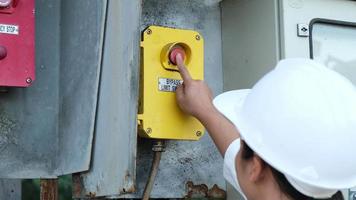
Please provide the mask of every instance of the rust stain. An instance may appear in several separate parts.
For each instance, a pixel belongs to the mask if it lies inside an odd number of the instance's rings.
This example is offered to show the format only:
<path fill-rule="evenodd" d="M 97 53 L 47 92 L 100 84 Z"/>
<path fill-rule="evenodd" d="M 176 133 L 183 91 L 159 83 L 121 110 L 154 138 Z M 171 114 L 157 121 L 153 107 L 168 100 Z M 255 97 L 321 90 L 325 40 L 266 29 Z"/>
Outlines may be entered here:
<path fill-rule="evenodd" d="M 134 185 L 130 185 L 129 187 L 122 188 L 122 191 L 121 189 L 120 194 L 134 193 L 136 190 L 135 186 Z"/>
<path fill-rule="evenodd" d="M 125 187 L 120 190 L 120 194 L 134 193 L 136 190 L 135 186 L 132 181 L 132 177 L 129 171 L 126 171 L 126 173 L 124 179 L 124 183 Z"/>
<path fill-rule="evenodd" d="M 40 195 L 40 199 L 43 200 L 58 200 L 58 179 L 41 179 L 40 182 L 40 188 L 41 190 Z"/>
<path fill-rule="evenodd" d="M 82 185 L 80 176 L 77 172 L 76 174 L 73 174 L 72 179 L 72 183 L 73 191 L 72 193 L 74 197 L 79 198 L 81 196 L 82 192 Z"/>
<path fill-rule="evenodd" d="M 74 198 L 81 198 L 83 195 L 83 189 L 83 185 L 80 173 L 76 173 L 72 175 L 72 185 L 73 191 L 72 193 Z M 84 196 L 87 198 L 94 198 L 96 197 L 96 193 L 94 192 L 84 192 L 85 193 Z"/>
<path fill-rule="evenodd" d="M 210 190 L 206 184 L 193 185 L 195 184 L 191 181 L 186 182 L 187 194 L 185 197 L 186 198 L 212 198 L 225 199 L 226 197 L 226 192 L 220 188 L 215 184 L 214 185 Z"/>
<path fill-rule="evenodd" d="M 215 185 L 210 189 L 209 189 L 208 193 L 208 197 L 217 198 L 221 198 L 225 199 L 226 197 L 226 191 L 220 188 L 219 188 L 217 184 L 213 184 Z"/>
<path fill-rule="evenodd" d="M 95 198 L 96 197 L 96 193 L 94 192 L 90 192 L 86 194 L 86 197 L 91 198 Z"/>

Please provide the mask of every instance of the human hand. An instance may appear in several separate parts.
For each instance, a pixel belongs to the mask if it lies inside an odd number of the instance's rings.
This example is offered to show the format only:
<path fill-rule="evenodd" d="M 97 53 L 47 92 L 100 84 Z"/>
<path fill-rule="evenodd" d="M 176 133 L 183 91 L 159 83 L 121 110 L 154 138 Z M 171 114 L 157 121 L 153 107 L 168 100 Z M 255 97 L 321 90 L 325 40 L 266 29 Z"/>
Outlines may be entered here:
<path fill-rule="evenodd" d="M 195 117 L 201 121 L 210 113 L 216 111 L 212 103 L 212 93 L 210 89 L 204 81 L 200 80 L 196 80 L 192 79 L 190 74 L 184 65 L 182 56 L 179 54 L 177 54 L 176 59 L 178 68 L 180 73 L 183 80 L 183 84 L 177 87 L 176 94 L 177 101 L 180 108 L 186 113 L 191 115 Z"/>

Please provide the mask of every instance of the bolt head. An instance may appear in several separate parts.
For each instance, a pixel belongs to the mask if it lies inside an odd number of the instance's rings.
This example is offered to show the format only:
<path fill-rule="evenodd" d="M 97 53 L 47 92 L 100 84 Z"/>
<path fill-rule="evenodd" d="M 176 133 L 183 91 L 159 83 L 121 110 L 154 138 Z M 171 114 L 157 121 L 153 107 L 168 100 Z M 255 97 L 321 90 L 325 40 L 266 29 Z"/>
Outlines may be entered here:
<path fill-rule="evenodd" d="M 0 7 L 8 7 L 12 2 L 12 0 L 0 0 Z"/>
<path fill-rule="evenodd" d="M 201 137 L 202 136 L 202 132 L 201 131 L 197 131 L 196 134 L 197 137 Z"/>
<path fill-rule="evenodd" d="M 152 129 L 151 128 L 147 128 L 146 131 L 147 134 L 151 134 L 152 133 Z"/>
<path fill-rule="evenodd" d="M 152 30 L 151 29 L 147 29 L 146 32 L 148 35 L 152 34 Z"/>
<path fill-rule="evenodd" d="M 27 84 L 31 84 L 32 82 L 32 80 L 29 76 L 27 79 L 26 77 L 26 82 Z"/>

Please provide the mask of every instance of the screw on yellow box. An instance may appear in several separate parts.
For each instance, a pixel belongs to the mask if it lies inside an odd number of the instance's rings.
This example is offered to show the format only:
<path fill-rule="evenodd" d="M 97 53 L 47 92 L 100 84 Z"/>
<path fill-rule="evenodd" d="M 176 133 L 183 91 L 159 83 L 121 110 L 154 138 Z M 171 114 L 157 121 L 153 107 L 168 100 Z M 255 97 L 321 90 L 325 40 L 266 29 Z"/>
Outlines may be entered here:
<path fill-rule="evenodd" d="M 150 26 L 142 33 L 141 49 L 142 53 L 140 91 L 140 95 L 138 121 L 139 135 L 143 137 L 159 139 L 196 140 L 198 140 L 204 133 L 204 128 L 198 120 L 191 116 L 184 114 L 177 105 L 175 92 L 176 86 L 183 82 L 176 66 L 170 61 L 169 56 L 170 50 L 178 45 L 185 51 L 185 64 L 193 79 L 203 80 L 204 76 L 204 43 L 203 38 L 198 32 L 194 31 L 155 26 Z"/>

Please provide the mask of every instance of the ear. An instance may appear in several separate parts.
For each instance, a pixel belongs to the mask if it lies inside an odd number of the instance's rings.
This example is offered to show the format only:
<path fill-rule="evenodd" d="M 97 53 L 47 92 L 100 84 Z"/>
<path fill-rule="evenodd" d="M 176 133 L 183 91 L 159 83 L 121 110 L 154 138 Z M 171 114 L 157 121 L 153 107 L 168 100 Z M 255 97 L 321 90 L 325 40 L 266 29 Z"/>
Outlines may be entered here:
<path fill-rule="evenodd" d="M 250 163 L 249 177 L 250 181 L 255 182 L 257 182 L 261 180 L 265 177 L 265 165 L 264 161 L 257 155 L 255 153 Z"/>

